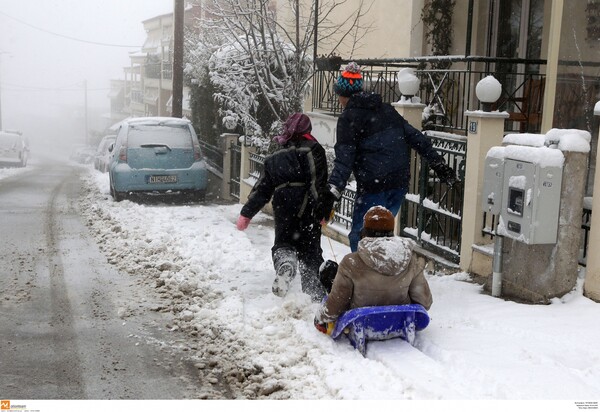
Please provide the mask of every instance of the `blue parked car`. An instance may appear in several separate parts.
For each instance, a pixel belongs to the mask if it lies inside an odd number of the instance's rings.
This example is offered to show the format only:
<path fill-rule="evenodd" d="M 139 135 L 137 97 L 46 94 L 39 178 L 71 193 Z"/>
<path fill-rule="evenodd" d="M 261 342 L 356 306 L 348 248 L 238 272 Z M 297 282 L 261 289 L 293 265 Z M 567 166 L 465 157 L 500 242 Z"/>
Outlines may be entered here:
<path fill-rule="evenodd" d="M 109 174 L 111 194 L 115 201 L 120 201 L 132 194 L 143 194 L 168 196 L 181 194 L 188 195 L 194 200 L 204 200 L 208 178 L 207 166 L 203 159 L 196 134 L 190 121 L 186 119 L 163 117 L 144 117 L 124 120 L 118 130 L 115 143 L 111 145 L 112 158 L 109 165 Z"/>

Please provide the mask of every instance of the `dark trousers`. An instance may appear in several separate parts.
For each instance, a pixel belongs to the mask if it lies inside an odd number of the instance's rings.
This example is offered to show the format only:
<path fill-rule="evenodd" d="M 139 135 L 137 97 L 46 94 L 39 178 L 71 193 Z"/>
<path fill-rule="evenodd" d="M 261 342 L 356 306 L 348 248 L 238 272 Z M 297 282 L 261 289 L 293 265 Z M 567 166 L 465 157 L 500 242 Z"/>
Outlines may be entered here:
<path fill-rule="evenodd" d="M 352 220 L 352 226 L 349 235 L 349 240 L 351 251 L 356 253 L 360 237 L 360 233 L 363 227 L 364 220 L 364 216 L 371 207 L 376 206 L 382 206 L 386 208 L 396 217 L 407 192 L 406 188 L 399 189 L 393 189 L 377 193 L 365 193 L 358 195 L 355 201 Z"/>
<path fill-rule="evenodd" d="M 319 280 L 319 268 L 324 260 L 322 256 L 321 239 L 321 226 L 319 221 L 313 214 L 306 210 L 302 217 L 275 214 L 275 240 L 272 249 L 273 261 L 276 272 L 280 261 L 286 260 L 286 254 L 294 255 L 298 262 L 298 268 L 301 279 L 302 292 L 309 294 L 315 300 L 319 300 L 326 294 Z"/>

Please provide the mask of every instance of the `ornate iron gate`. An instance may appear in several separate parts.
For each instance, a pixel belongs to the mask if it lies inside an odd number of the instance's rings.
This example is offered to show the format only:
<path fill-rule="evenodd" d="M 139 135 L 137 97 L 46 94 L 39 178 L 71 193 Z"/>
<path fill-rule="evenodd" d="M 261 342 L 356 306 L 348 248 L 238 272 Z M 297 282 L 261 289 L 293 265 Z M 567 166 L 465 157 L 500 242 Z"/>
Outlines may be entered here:
<path fill-rule="evenodd" d="M 444 157 L 449 166 L 457 172 L 460 182 L 450 188 L 441 182 L 425 161 L 413 151 L 411 159 L 411 184 L 400 214 L 400 229 L 402 235 L 415 239 L 420 246 L 448 259 L 458 264 L 460 257 L 463 199 L 465 166 L 466 160 L 466 137 L 452 134 L 426 130 L 425 134 L 430 137 L 434 146 Z"/>

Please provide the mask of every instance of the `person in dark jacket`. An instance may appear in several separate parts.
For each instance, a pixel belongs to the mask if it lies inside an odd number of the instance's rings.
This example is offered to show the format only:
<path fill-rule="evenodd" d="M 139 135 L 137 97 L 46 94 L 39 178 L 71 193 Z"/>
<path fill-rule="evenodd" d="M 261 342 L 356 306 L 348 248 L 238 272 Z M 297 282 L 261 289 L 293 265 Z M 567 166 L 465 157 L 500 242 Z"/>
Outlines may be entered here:
<path fill-rule="evenodd" d="M 272 257 L 276 274 L 272 289 L 275 295 L 282 297 L 287 294 L 291 282 L 299 270 L 301 279 L 302 291 L 316 301 L 321 300 L 325 292 L 319 280 L 318 270 L 323 261 L 321 245 L 321 218 L 324 213 L 322 201 L 325 195 L 329 192 L 327 184 L 327 164 L 325 150 L 311 134 L 312 126 L 309 118 L 305 114 L 295 113 L 286 120 L 282 134 L 273 139 L 281 145 L 280 149 L 265 159 L 263 173 L 254 186 L 246 203 L 241 210 L 237 225 L 238 230 L 245 230 L 254 216 L 272 199 L 275 225 L 275 236 Z"/>
<path fill-rule="evenodd" d="M 433 147 L 429 139 L 409 123 L 389 104 L 383 104 L 380 94 L 363 92 L 363 81 L 359 66 L 351 61 L 338 78 L 334 86 L 343 110 L 337 122 L 337 131 L 334 166 L 329 179 L 330 193 L 325 204 L 327 210 L 324 217 L 327 221 L 335 202 L 339 200 L 351 174 L 354 173 L 357 185 L 357 190 L 349 239 L 351 250 L 356 252 L 365 212 L 375 205 L 383 205 L 396 216 L 408 190 L 410 174 L 410 149 L 415 149 L 429 164 L 441 180 L 451 186 L 457 180 L 455 172 L 445 162 L 443 158 Z"/>
<path fill-rule="evenodd" d="M 326 302 L 320 306 L 314 320 L 315 327 L 323 333 L 330 334 L 338 317 L 348 310 L 360 307 L 372 306 L 401 305 L 416 303 L 420 304 L 428 311 L 433 301 L 431 291 L 424 274 L 425 260 L 413 252 L 415 243 L 412 239 L 394 236 L 394 215 L 384 207 L 375 206 L 366 213 L 357 252 L 346 255 L 341 262 Z"/>

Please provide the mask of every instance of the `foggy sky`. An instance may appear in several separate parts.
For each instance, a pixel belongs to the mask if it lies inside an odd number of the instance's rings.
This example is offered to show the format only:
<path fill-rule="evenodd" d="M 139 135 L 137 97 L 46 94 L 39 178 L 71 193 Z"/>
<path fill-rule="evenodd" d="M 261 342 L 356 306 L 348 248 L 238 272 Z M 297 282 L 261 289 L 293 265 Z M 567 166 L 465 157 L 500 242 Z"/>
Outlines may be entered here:
<path fill-rule="evenodd" d="M 110 79 L 124 79 L 123 67 L 129 66 L 129 53 L 140 49 L 146 35 L 141 21 L 173 10 L 173 0 L 0 0 L 0 84 L 2 124 L 4 129 L 17 129 L 38 134 L 45 130 L 50 134 L 58 129 L 84 131 L 81 125 L 85 104 L 84 81 L 87 81 L 88 113 L 108 113 Z M 37 119 L 51 119 L 55 124 L 42 128 Z M 91 118 L 87 121 L 95 127 L 98 119 Z M 105 43 L 116 46 L 100 46 L 92 43 Z M 72 40 L 64 37 L 76 38 L 82 41 Z M 70 122 L 70 116 L 77 120 Z"/>

